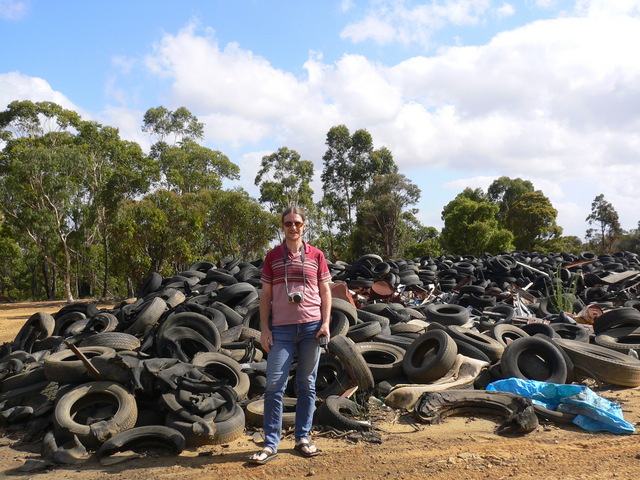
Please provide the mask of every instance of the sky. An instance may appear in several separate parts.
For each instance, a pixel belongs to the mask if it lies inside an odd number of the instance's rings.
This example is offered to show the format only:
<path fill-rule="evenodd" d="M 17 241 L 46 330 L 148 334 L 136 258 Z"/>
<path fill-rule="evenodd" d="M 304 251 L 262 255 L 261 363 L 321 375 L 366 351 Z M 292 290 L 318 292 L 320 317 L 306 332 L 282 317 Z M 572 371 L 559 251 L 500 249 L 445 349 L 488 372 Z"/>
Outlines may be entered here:
<path fill-rule="evenodd" d="M 640 0 L 312 0 L 106 0 L 0 0 L 0 112 L 13 100 L 52 101 L 81 114 L 83 118 L 119 128 L 121 136 L 148 149 L 153 139 L 141 130 L 143 113 L 151 107 L 187 108 L 205 124 L 204 146 L 221 151 L 240 167 L 242 179 L 224 184 L 228 187 L 242 187 L 256 198 L 260 195 L 254 181 L 262 157 L 285 145 L 316 165 L 313 187 L 319 200 L 326 135 L 332 126 L 343 124 L 352 132 L 365 128 L 372 136 L 375 148 L 388 147 L 401 172 L 422 190 L 417 215 L 422 224 L 442 229 L 442 208 L 467 187 L 485 189 L 500 176 L 529 180 L 551 200 L 565 234 L 584 238 L 592 202 L 600 193 L 618 211 L 622 229 L 636 229 L 640 220 L 640 27 Z"/>

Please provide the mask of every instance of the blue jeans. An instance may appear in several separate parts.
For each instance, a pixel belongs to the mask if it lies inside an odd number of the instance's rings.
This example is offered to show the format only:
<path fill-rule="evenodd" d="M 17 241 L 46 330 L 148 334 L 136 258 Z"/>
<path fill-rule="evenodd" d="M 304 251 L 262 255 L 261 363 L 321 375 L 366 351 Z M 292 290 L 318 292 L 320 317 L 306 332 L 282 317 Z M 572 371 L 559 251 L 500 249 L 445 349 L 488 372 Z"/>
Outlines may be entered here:
<path fill-rule="evenodd" d="M 295 414 L 295 441 L 306 439 L 312 426 L 315 403 L 315 387 L 317 372 L 321 350 L 316 335 L 321 325 L 319 321 L 302 324 L 278 326 L 272 327 L 273 344 L 267 358 L 267 366 L 266 385 L 264 403 L 264 421 L 263 425 L 265 436 L 264 446 L 276 452 L 280 441 L 282 428 L 283 398 L 292 362 L 296 356 L 297 367 L 296 371 L 297 395 Z"/>

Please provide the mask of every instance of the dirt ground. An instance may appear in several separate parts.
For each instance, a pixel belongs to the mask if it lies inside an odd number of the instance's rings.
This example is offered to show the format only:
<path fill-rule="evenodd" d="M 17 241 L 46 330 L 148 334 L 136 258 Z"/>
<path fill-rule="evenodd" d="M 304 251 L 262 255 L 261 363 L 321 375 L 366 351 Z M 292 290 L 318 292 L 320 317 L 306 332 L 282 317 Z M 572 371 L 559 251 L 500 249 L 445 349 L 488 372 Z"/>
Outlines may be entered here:
<path fill-rule="evenodd" d="M 229 445 L 212 445 L 187 450 L 178 456 L 157 452 L 146 452 L 144 456 L 113 465 L 103 467 L 94 457 L 79 465 L 61 466 L 38 472 L 21 472 L 17 470 L 28 459 L 40 458 L 40 444 L 21 442 L 20 431 L 0 429 L 0 478 L 26 478 L 42 480 L 87 480 L 101 478 L 115 480 L 162 479 L 197 480 L 252 479 L 292 479 L 308 477 L 320 480 L 383 479 L 477 480 L 524 479 L 548 480 L 597 479 L 636 479 L 640 474 L 640 444 L 636 435 L 616 435 L 602 432 L 591 433 L 574 426 L 543 424 L 529 435 L 503 436 L 494 433 L 500 418 L 466 416 L 446 418 L 442 424 L 430 426 L 419 423 L 415 417 L 399 411 L 381 410 L 376 413 L 374 436 L 380 441 L 364 440 L 354 435 L 340 436 L 326 432 L 317 432 L 313 439 L 324 454 L 310 459 L 303 459 L 294 453 L 292 436 L 286 436 L 281 443 L 279 456 L 267 465 L 259 467 L 249 466 L 244 460 L 259 447 L 251 431 Z M 12 340 L 25 321 L 34 313 L 40 311 L 54 313 L 64 306 L 62 302 L 0 304 L 0 343 Z M 638 427 L 640 423 L 640 388 L 615 388 L 596 390 L 599 395 L 622 405 L 625 419 Z"/>

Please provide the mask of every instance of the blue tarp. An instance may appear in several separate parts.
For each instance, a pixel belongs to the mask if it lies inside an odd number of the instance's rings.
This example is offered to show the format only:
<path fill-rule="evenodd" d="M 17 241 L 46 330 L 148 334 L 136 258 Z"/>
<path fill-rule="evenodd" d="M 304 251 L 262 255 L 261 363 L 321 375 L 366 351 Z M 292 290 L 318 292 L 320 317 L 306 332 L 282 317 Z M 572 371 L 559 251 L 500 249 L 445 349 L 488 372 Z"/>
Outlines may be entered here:
<path fill-rule="evenodd" d="M 589 431 L 606 431 L 618 434 L 632 434 L 635 430 L 634 426 L 624 420 L 622 410 L 619 405 L 599 396 L 587 387 L 582 385 L 558 384 L 514 378 L 509 378 L 490 383 L 485 390 L 489 390 L 509 392 L 530 398 L 533 402 L 551 410 L 568 413 L 577 415 L 572 422 Z"/>

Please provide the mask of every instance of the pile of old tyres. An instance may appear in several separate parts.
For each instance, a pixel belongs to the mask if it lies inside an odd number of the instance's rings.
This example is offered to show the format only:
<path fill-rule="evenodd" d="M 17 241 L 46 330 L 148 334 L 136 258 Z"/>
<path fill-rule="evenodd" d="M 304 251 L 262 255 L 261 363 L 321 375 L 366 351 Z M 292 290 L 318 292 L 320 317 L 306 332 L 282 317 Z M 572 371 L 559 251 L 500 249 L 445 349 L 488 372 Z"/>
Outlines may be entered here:
<path fill-rule="evenodd" d="M 28 319 L 13 341 L 0 346 L 0 425 L 26 431 L 27 438 L 42 438 L 42 461 L 48 464 L 82 462 L 92 450 L 100 458 L 139 446 L 162 446 L 176 453 L 189 446 L 229 443 L 244 433 L 245 429 L 261 427 L 267 353 L 260 346 L 259 298 L 262 261 L 246 262 L 230 258 L 216 263 L 200 262 L 169 278 L 150 273 L 135 297 L 108 309 L 98 309 L 95 304 L 80 302 L 68 304 L 53 315 L 38 313 Z M 352 263 L 329 263 L 333 282 L 344 282 L 351 289 L 363 292 L 382 279 L 399 292 L 393 298 L 354 302 L 334 296 L 331 311 L 331 340 L 320 360 L 316 390 L 318 399 L 314 425 L 321 427 L 362 430 L 369 426 L 355 418 L 363 405 L 342 396 L 355 385 L 360 395 L 383 397 L 397 384 L 433 384 L 449 373 L 459 354 L 486 362 L 487 366 L 469 387 L 481 390 L 492 380 L 513 377 L 565 384 L 589 377 L 601 383 L 632 387 L 640 385 L 640 315 L 638 292 L 639 259 L 634 253 L 620 252 L 610 255 L 506 252 L 499 255 L 430 257 L 386 262 L 376 255 L 366 255 Z M 285 391 L 283 427 L 293 426 L 296 391 L 295 362 Z M 573 316 L 593 305 L 602 313 L 590 327 L 576 322 Z M 566 296 L 571 315 L 553 309 L 557 295 Z"/>

